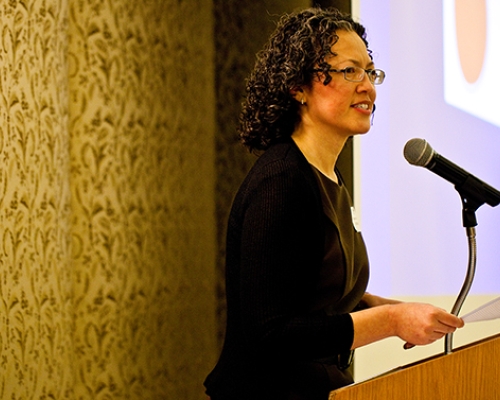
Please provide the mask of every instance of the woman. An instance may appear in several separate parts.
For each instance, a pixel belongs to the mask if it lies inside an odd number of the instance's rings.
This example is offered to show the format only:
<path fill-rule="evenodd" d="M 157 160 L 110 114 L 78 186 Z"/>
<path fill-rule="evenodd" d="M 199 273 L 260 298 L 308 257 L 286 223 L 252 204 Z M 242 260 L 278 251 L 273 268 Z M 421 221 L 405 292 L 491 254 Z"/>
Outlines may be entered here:
<path fill-rule="evenodd" d="M 361 234 L 353 222 L 351 200 L 335 166 L 338 156 L 349 137 L 367 132 L 370 127 L 376 94 L 375 85 L 383 83 L 386 74 L 374 66 L 362 26 L 338 11 L 312 8 L 283 17 L 258 59 L 247 86 L 247 99 L 242 112 L 240 134 L 242 141 L 250 150 L 263 152 L 235 196 L 228 224 L 226 269 L 227 323 L 225 343 L 218 363 L 204 383 L 212 400 L 245 399 L 327 399 L 329 391 L 353 382 L 349 367 L 353 349 L 395 335 L 414 345 L 428 344 L 464 325 L 460 319 L 431 305 L 393 301 L 365 293 L 368 280 L 368 260 Z"/>

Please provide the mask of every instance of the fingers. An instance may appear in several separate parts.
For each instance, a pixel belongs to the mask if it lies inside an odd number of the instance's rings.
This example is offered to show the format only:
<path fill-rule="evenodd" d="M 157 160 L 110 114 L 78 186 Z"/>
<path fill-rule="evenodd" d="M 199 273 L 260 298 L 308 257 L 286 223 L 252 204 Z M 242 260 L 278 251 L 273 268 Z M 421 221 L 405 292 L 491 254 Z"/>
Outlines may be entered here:
<path fill-rule="evenodd" d="M 457 325 L 461 325 L 462 326 L 450 325 L 446 324 L 438 320 L 432 330 L 436 333 L 444 335 L 455 332 L 457 328 L 463 326 L 463 324 L 458 324 L 457 322 Z"/>
<path fill-rule="evenodd" d="M 455 332 L 457 328 L 465 326 L 463 320 L 454 315 L 449 313 L 444 310 L 429 305 L 417 304 L 412 305 L 407 303 L 412 310 L 412 316 L 411 321 L 407 320 L 403 321 L 405 328 L 402 333 L 401 338 L 406 341 L 403 347 L 405 349 L 410 349 L 417 345 L 423 345 L 430 344 L 440 339 L 446 335 Z"/>
<path fill-rule="evenodd" d="M 436 315 L 438 319 L 442 324 L 458 328 L 463 326 L 464 324 L 463 320 L 460 318 L 451 313 L 450 313 L 445 310 L 441 308 L 436 308 L 437 311 L 438 309 L 438 314 Z"/>
<path fill-rule="evenodd" d="M 464 321 L 460 318 L 450 313 L 446 313 L 445 310 L 443 314 L 439 316 L 439 322 L 444 325 L 446 326 L 454 329 L 461 328 L 464 326 Z"/>

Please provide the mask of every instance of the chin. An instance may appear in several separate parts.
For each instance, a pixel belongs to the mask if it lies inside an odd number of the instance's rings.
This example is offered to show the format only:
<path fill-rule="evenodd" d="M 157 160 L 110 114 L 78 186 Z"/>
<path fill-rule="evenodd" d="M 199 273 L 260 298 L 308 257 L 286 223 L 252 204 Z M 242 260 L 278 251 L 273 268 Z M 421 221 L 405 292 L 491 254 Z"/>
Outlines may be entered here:
<path fill-rule="evenodd" d="M 369 127 L 366 127 L 368 128 L 358 130 L 357 132 L 352 135 L 353 136 L 359 135 L 363 135 L 369 132 L 369 131 L 371 127 L 370 125 Z"/>

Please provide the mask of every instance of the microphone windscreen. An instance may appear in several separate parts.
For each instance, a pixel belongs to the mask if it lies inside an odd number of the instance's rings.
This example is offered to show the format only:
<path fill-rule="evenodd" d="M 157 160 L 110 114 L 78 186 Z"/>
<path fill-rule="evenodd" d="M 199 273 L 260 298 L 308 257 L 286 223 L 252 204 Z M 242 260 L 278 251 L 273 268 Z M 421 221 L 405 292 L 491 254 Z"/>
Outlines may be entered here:
<path fill-rule="evenodd" d="M 425 167 L 431 160 L 434 154 L 434 150 L 432 148 L 425 140 L 417 138 L 413 138 L 407 142 L 404 148 L 404 157 L 410 164 Z"/>

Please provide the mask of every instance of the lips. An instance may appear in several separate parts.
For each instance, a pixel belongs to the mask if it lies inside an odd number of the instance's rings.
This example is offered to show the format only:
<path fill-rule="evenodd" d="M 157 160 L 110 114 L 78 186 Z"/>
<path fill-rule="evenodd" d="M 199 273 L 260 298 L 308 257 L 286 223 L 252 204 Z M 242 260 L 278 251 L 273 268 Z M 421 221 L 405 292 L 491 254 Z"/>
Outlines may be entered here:
<path fill-rule="evenodd" d="M 371 111 L 371 107 L 369 103 L 364 103 L 358 103 L 353 105 L 352 107 L 355 108 L 367 111 Z"/>

